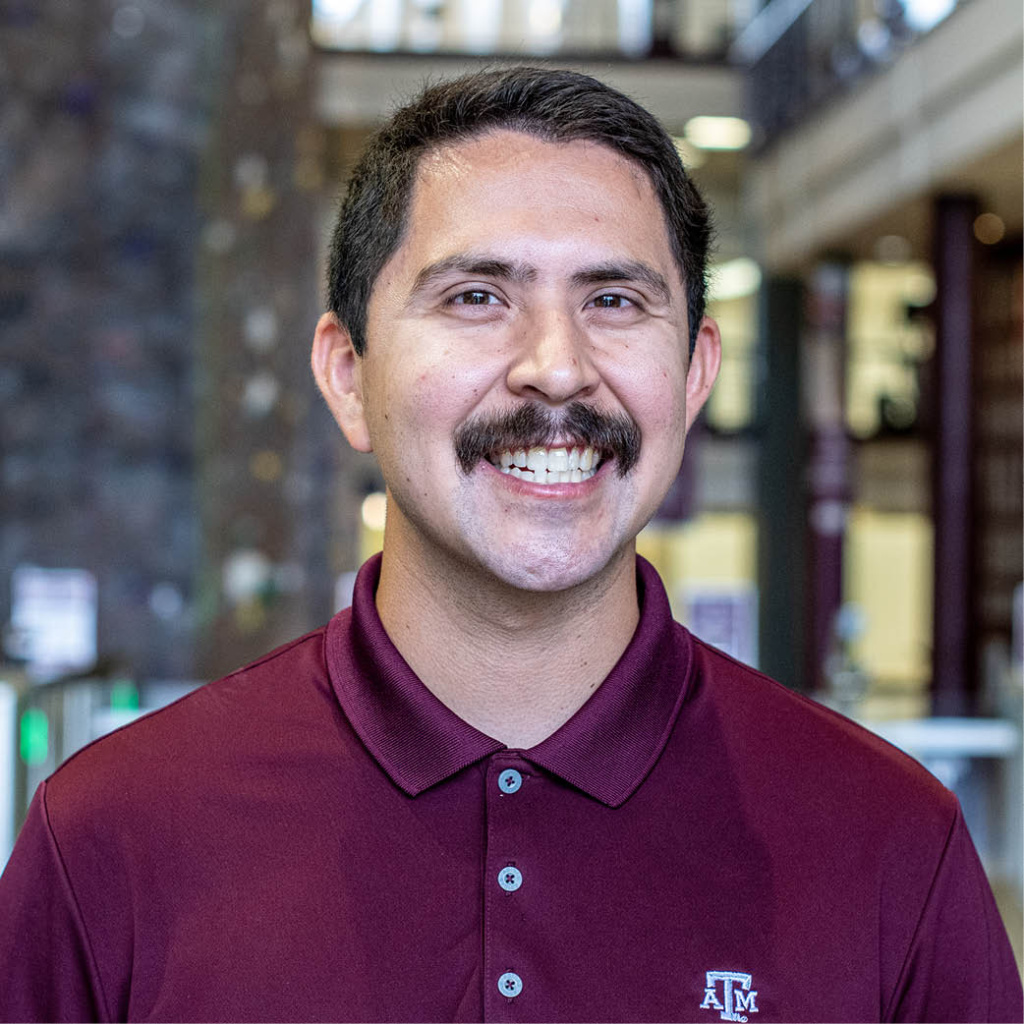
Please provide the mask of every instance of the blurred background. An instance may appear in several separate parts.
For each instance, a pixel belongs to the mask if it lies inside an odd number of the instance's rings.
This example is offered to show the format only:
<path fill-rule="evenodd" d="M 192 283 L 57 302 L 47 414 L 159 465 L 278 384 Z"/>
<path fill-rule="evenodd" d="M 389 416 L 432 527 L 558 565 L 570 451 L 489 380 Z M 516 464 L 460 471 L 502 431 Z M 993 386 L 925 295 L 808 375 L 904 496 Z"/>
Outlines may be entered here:
<path fill-rule="evenodd" d="M 349 451 L 314 390 L 307 354 L 323 300 L 324 248 L 342 185 L 370 130 L 426 80 L 517 57 L 586 70 L 634 96 L 662 118 L 717 215 L 711 310 L 722 325 L 725 359 L 720 381 L 688 449 L 683 471 L 639 547 L 664 575 L 678 618 L 710 642 L 866 724 L 915 756 L 957 792 L 1021 956 L 1022 374 L 1022 150 L 1024 13 L 1018 0 L 126 0 L 0 0 L 0 866 L 37 783 L 82 744 L 322 623 L 348 602 L 355 569 L 380 546 L 386 508 L 374 461 Z"/>

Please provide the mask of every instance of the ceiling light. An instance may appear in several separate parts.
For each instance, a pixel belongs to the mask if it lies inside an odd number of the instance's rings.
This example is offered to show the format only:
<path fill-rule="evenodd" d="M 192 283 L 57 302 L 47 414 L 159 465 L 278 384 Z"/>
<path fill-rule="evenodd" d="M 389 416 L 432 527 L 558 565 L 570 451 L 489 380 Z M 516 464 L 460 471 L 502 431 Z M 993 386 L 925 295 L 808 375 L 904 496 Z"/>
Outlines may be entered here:
<path fill-rule="evenodd" d="M 709 301 L 721 301 L 742 298 L 756 293 L 761 283 L 761 270 L 757 263 L 748 257 L 739 257 L 711 267 L 709 295 Z"/>
<path fill-rule="evenodd" d="M 736 117 L 696 116 L 687 122 L 684 129 L 686 140 L 693 145 L 705 150 L 741 150 L 749 144 L 751 137 L 751 128 L 745 120 Z"/>

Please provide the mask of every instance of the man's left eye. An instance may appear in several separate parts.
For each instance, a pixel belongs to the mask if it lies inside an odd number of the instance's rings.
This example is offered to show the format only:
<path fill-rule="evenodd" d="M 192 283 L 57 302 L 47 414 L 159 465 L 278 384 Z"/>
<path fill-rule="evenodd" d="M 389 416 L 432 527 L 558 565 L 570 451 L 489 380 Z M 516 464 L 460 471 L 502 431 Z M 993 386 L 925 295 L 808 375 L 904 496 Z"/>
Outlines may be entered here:
<path fill-rule="evenodd" d="M 470 290 L 454 295 L 450 301 L 455 304 L 468 305 L 486 305 L 498 303 L 498 298 L 489 292 L 481 290 Z"/>
<path fill-rule="evenodd" d="M 600 295 L 593 299 L 590 304 L 597 308 L 608 309 L 624 308 L 633 305 L 630 299 L 621 295 L 608 293 Z"/>

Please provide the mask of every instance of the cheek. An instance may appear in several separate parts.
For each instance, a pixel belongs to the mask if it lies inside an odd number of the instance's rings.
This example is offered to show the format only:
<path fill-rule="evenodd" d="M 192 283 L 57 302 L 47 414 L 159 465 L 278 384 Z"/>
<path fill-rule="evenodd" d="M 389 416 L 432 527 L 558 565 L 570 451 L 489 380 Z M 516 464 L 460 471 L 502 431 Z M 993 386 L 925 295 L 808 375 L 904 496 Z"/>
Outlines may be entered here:
<path fill-rule="evenodd" d="M 463 420 L 477 411 L 482 401 L 494 390 L 495 382 L 502 377 L 493 360 L 487 359 L 485 353 L 461 353 L 453 347 L 435 351 L 430 360 L 418 360 L 403 373 L 403 391 L 399 392 L 399 385 L 393 385 L 396 395 L 401 393 L 433 424 L 448 424 L 453 431 Z"/>
<path fill-rule="evenodd" d="M 617 385 L 612 385 L 629 411 L 641 426 L 646 440 L 653 440 L 662 435 L 668 439 L 683 429 L 685 422 L 685 368 L 678 362 L 666 360 L 630 374 L 620 374 Z"/>
<path fill-rule="evenodd" d="M 451 456 L 451 447 L 440 443 L 440 439 L 451 436 L 464 421 L 479 409 L 480 400 L 488 393 L 492 377 L 482 367 L 471 365 L 458 366 L 441 351 L 432 359 L 406 359 L 393 361 L 369 383 L 368 394 L 373 396 L 368 405 L 371 432 L 378 434 L 385 444 L 401 445 L 404 451 L 419 447 L 422 459 Z M 375 439 L 375 448 L 381 448 Z"/>

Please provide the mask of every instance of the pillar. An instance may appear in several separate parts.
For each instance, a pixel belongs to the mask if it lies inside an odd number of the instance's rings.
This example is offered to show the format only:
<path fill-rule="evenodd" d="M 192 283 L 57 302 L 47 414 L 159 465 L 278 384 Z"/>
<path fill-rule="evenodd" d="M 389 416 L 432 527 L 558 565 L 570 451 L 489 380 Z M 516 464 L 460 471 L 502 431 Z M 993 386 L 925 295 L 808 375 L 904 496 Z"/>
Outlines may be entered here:
<path fill-rule="evenodd" d="M 800 280 L 769 276 L 762 284 L 760 306 L 761 359 L 757 417 L 760 444 L 757 471 L 759 623 L 759 667 L 770 676 L 796 689 L 805 690 L 803 656 L 803 519 L 802 477 L 805 433 L 800 412 L 800 340 L 802 331 L 804 290 Z"/>
<path fill-rule="evenodd" d="M 326 537 L 330 447 L 339 447 L 335 431 L 316 394 L 307 356 L 321 306 L 318 255 L 324 182 L 324 134 L 315 121 L 311 97 L 313 61 L 307 30 L 308 6 L 300 0 L 276 0 L 272 3 L 224 5 L 220 22 L 222 64 L 217 116 L 211 127 L 202 169 L 200 199 L 203 215 L 198 282 L 201 329 L 196 350 L 197 427 L 196 438 L 202 557 L 198 617 L 198 674 L 205 679 L 218 676 L 326 620 L 331 610 Z"/>
<path fill-rule="evenodd" d="M 844 419 L 846 323 L 849 271 L 845 262 L 822 262 L 813 273 L 808 298 L 805 349 L 806 370 L 804 384 L 805 410 L 810 433 L 806 483 L 807 593 L 806 612 L 808 632 L 806 648 L 805 677 L 811 690 L 824 689 L 824 663 L 830 651 L 835 617 L 842 603 L 843 579 L 843 547 L 850 492 L 851 452 Z"/>
<path fill-rule="evenodd" d="M 974 586 L 972 451 L 974 433 L 972 420 L 974 247 L 973 224 L 979 210 L 976 199 L 965 196 L 943 196 L 936 199 L 933 210 L 933 258 L 936 280 L 934 311 L 935 336 L 932 456 L 933 460 L 934 584 L 932 710 L 937 715 L 970 714 L 977 695 L 971 603 Z"/>

